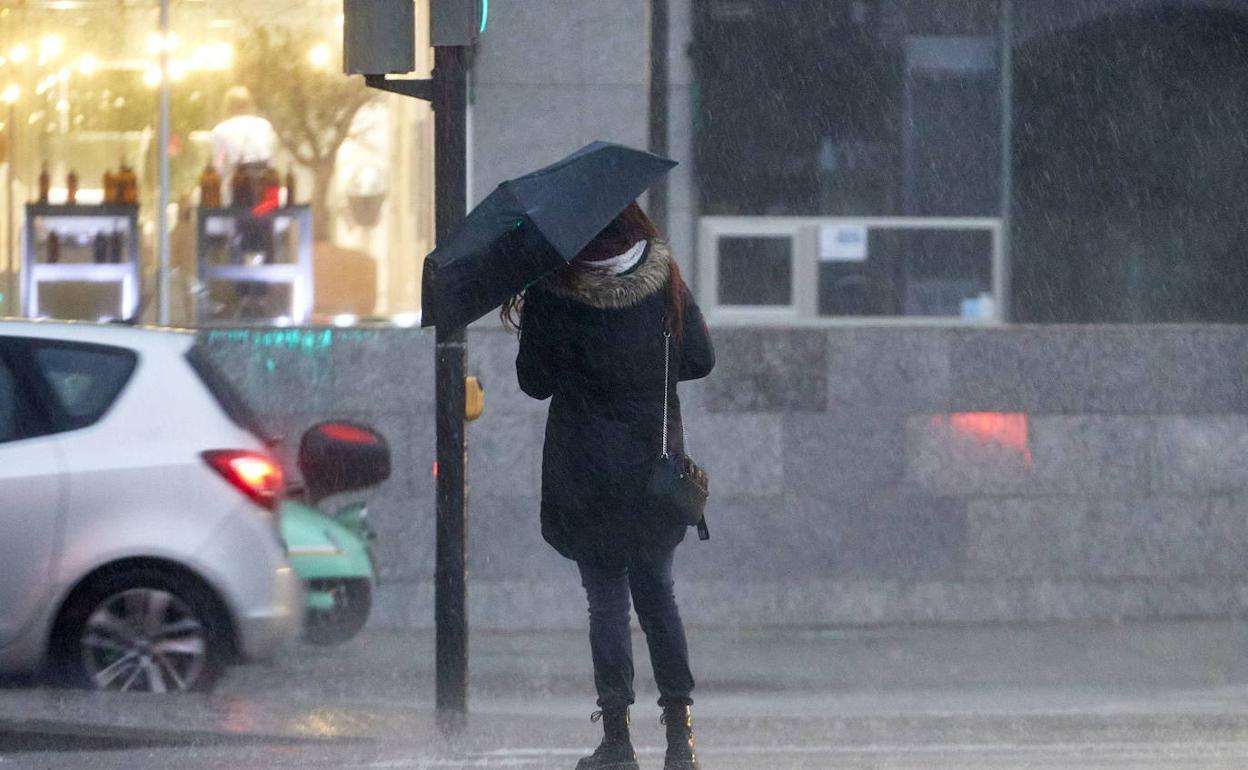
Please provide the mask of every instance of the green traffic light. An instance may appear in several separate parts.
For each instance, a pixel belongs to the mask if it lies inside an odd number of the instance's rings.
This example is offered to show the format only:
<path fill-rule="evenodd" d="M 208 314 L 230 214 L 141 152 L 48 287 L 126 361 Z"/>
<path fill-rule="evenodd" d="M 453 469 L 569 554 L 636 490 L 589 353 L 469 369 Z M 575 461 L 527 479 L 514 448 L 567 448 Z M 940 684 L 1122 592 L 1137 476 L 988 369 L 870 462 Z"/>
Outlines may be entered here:
<path fill-rule="evenodd" d="M 482 0 L 481 17 L 481 22 L 480 24 L 479 33 L 483 33 L 485 30 L 487 25 L 489 9 L 489 0 Z"/>

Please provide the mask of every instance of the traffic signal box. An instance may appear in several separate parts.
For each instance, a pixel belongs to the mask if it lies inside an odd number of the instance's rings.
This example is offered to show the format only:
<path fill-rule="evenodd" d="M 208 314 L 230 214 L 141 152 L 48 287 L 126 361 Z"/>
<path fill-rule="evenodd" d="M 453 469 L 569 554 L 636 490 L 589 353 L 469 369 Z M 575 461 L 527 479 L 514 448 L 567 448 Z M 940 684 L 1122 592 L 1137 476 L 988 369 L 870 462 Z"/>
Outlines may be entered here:
<path fill-rule="evenodd" d="M 414 0 L 344 0 L 344 73 L 349 74 L 379 75 L 408 73 L 414 70 L 416 9 Z M 488 18 L 488 0 L 417 0 L 429 3 L 430 39 L 433 46 L 473 46 Z"/>

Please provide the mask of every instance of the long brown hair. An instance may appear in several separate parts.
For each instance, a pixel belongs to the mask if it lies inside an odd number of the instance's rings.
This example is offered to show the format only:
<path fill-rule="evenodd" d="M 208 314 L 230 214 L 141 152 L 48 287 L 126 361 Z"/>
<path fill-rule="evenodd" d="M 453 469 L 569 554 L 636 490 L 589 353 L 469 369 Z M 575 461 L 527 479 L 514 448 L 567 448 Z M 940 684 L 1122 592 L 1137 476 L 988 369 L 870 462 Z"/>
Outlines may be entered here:
<path fill-rule="evenodd" d="M 655 224 L 634 200 L 586 245 L 571 262 L 559 268 L 556 273 L 567 271 L 577 272 L 592 271 L 595 263 L 624 253 L 639 241 L 646 240 L 652 243 L 661 237 Z M 679 342 L 683 321 L 683 283 L 675 260 L 669 259 L 670 277 L 668 287 L 666 324 L 673 337 Z M 507 299 L 501 306 L 500 317 L 504 327 L 519 333 L 522 325 L 524 291 Z"/>

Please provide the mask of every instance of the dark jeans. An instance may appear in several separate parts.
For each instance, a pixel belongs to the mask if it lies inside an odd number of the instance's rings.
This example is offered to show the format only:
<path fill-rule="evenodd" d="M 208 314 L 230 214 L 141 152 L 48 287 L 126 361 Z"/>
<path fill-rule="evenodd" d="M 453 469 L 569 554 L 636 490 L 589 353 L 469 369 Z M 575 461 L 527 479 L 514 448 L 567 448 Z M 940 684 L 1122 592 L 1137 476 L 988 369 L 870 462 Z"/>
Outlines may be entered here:
<path fill-rule="evenodd" d="M 619 708 L 634 704 L 632 644 L 630 633 L 630 593 L 646 640 L 660 697 L 659 705 L 692 704 L 691 694 L 694 682 L 689 666 L 687 641 L 673 592 L 672 568 L 674 549 L 655 553 L 632 553 L 627 566 L 601 567 L 578 563 L 589 604 L 591 647 L 598 701 L 600 708 Z"/>

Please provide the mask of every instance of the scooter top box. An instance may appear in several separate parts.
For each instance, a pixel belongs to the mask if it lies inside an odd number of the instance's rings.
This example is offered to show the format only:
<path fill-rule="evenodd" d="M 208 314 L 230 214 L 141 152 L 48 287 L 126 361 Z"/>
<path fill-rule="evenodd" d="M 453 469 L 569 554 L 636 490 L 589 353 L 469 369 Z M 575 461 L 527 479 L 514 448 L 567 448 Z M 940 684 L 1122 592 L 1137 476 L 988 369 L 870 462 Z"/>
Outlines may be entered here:
<path fill-rule="evenodd" d="M 391 457 L 387 441 L 381 434 L 367 426 L 343 420 L 330 420 L 313 425 L 301 437 L 297 462 L 307 490 L 311 497 L 317 500 L 330 495 L 352 491 L 376 485 L 387 479 L 391 472 Z"/>

